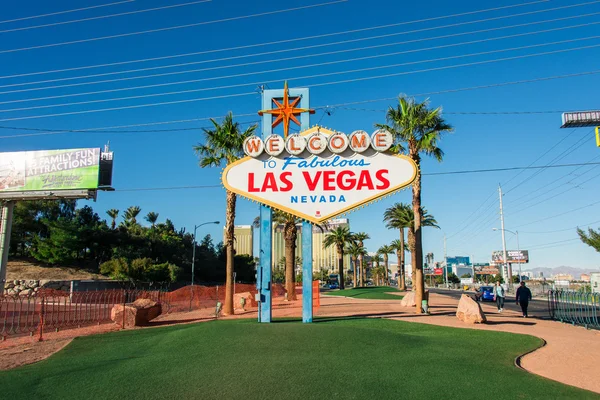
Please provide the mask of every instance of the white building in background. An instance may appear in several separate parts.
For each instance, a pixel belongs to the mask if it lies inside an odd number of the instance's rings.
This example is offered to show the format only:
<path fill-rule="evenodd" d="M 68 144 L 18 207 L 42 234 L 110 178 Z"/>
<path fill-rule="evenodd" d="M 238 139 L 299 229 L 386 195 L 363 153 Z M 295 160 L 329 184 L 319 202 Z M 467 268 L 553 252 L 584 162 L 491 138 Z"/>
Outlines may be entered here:
<path fill-rule="evenodd" d="M 592 292 L 599 293 L 600 293 L 600 272 L 594 272 L 590 274 L 590 281 Z"/>
<path fill-rule="evenodd" d="M 529 271 L 522 271 L 522 276 L 524 276 L 528 278 L 529 279 L 533 279 L 535 277 L 533 272 Z"/>

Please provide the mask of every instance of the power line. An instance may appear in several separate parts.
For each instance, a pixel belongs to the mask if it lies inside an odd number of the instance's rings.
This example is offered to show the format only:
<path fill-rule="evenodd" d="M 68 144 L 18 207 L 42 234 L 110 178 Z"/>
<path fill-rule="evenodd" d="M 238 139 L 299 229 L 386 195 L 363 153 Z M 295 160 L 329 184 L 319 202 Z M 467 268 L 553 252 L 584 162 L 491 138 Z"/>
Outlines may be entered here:
<path fill-rule="evenodd" d="M 571 180 L 555 187 L 552 189 L 548 190 L 548 185 L 544 185 L 534 190 L 530 190 L 522 196 L 518 198 L 513 200 L 513 202 L 518 202 L 522 199 L 526 198 L 539 191 L 544 190 L 544 192 L 539 195 L 533 197 L 528 200 L 525 200 L 525 202 L 529 202 L 537 199 L 550 193 L 551 192 L 573 182 Z M 552 183 L 553 185 L 559 182 L 563 179 L 568 177 L 574 174 L 578 170 L 585 167 L 582 166 L 560 177 L 561 178 L 554 179 Z M 572 179 L 579 178 L 592 171 L 596 167 L 592 167 L 592 168 L 580 175 Z M 594 161 L 599 158 L 600 158 L 600 155 L 587 161 L 590 162 Z M 576 186 L 578 186 L 583 183 L 585 183 L 588 181 L 580 183 Z"/>
<path fill-rule="evenodd" d="M 358 51 L 435 40 L 522 27 L 530 26 L 598 15 L 600 12 L 592 13 L 512 25 L 500 27 L 437 36 L 369 46 L 296 56 L 236 64 L 228 64 L 221 66 L 157 74 L 76 83 L 64 85 L 58 85 L 1 92 L 2 94 L 52 89 L 140 79 L 188 73 L 208 71 L 217 69 L 242 67 L 267 63 L 278 62 Z M 259 53 L 255 53 L 183 63 L 126 70 L 76 76 L 29 82 L 24 82 L 4 85 L 0 85 L 0 88 L 27 86 L 38 84 L 59 82 L 105 76 L 116 75 L 201 64 L 212 63 L 277 54 L 350 43 L 360 41 L 370 40 L 399 35 L 403 35 L 425 31 L 453 27 L 460 24 L 449 25 L 395 33 L 327 43 L 275 50 Z M 522 36 L 538 34 L 583 27 L 598 24 L 598 22 L 588 23 L 501 37 L 482 40 L 482 42 Z M 432 49 L 455 46 L 449 45 L 430 48 Z M 464 42 L 463 44 L 480 43 L 476 42 Z M 482 20 L 473 22 L 487 21 Z"/>
<path fill-rule="evenodd" d="M 468 66 L 481 65 L 504 61 L 520 59 L 587 49 L 600 47 L 600 43 L 595 45 L 585 46 L 517 56 L 460 64 L 410 71 L 336 81 L 307 85 L 307 87 L 315 87 L 340 84 L 412 74 L 458 68 Z M 255 92 L 241 93 L 217 96 L 153 103 L 98 109 L 86 110 L 61 113 L 37 115 L 0 119 L 0 122 L 7 121 L 23 120 L 92 113 L 149 107 L 193 102 L 236 97 L 251 95 L 255 95 Z M 111 101 L 179 94 L 202 91 L 223 89 L 232 87 L 254 85 L 262 83 L 269 83 L 278 82 L 282 79 L 277 79 L 263 82 L 235 85 L 222 86 L 217 88 L 209 88 L 197 89 L 167 93 L 153 94 L 138 96 L 131 96 L 126 98 L 110 99 Z M 319 74 L 288 79 L 305 79 L 333 75 L 338 75 L 342 73 L 353 73 L 376 69 L 385 68 L 391 66 L 382 66 L 380 67 L 372 67 L 334 73 Z M 85 104 L 101 102 L 100 100 L 76 103 L 74 104 Z M 458 57 L 448 57 L 449 59 Z"/>
<path fill-rule="evenodd" d="M 35 29 L 76 23 L 94 20 L 106 19 L 120 16 L 129 15 L 154 11 L 167 9 L 187 6 L 202 3 L 210 2 L 213 0 L 200 0 L 192 2 L 158 7 L 133 11 L 93 17 L 85 18 L 74 20 L 32 26 L 9 29 L 4 30 L 0 30 L 0 34 L 5 33 Z"/>
<path fill-rule="evenodd" d="M 415 97 L 424 96 L 437 95 L 492 88 L 539 82 L 545 81 L 600 74 L 600 70 L 584 72 L 529 79 L 525 80 L 504 82 L 491 84 L 436 91 L 411 94 Z M 213 119 L 221 119 L 223 116 L 214 116 L 212 117 L 206 117 L 182 120 L 174 120 L 149 123 L 135 124 L 97 128 L 92 129 L 112 129 L 133 127 L 158 125 L 202 121 Z M 319 109 L 332 108 L 348 105 L 353 105 L 393 100 L 397 100 L 397 97 L 389 97 L 385 98 L 381 98 L 342 103 L 331 105 L 326 105 L 314 107 L 315 110 Z M 57 133 L 41 133 L 39 134 L 11 135 L 12 136 L 0 136 L 1 139 L 30 136 L 35 136 L 48 135 Z M 251 113 L 235 114 L 235 117 L 253 116 L 256 113 L 252 112 Z"/>
<path fill-rule="evenodd" d="M 599 201 L 587 205 L 582 207 L 577 208 L 569 211 L 552 216 L 544 218 L 528 223 L 519 225 L 514 227 L 515 228 L 516 228 L 533 224 L 558 217 L 586 208 L 599 204 L 600 204 L 600 201 Z"/>
<path fill-rule="evenodd" d="M 139 191 L 162 190 L 171 190 L 190 189 L 213 188 L 222 187 L 222 185 L 198 185 L 196 186 L 181 186 L 161 187 L 151 188 L 153 187 L 141 188 L 119 189 L 117 191 Z M 457 171 L 445 173 L 437 173 L 421 174 L 424 175 L 430 175 L 453 174 L 460 174 L 478 172 L 493 172 L 498 170 L 493 169 L 489 170 L 477 170 L 461 171 Z M 555 166 L 556 167 L 570 167 L 573 166 L 581 164 L 567 164 L 569 165 Z M 522 167 L 514 167 L 510 169 L 524 168 Z M 600 162 L 593 164 L 600 164 Z M 596 202 L 591 205 L 597 204 Z"/>
<path fill-rule="evenodd" d="M 461 174 L 476 173 L 499 172 L 515 170 L 521 170 L 553 168 L 572 167 L 578 166 L 593 165 L 600 165 L 600 162 L 588 162 L 584 163 L 561 164 L 555 165 L 534 166 L 516 167 L 497 168 L 489 169 L 480 169 L 446 172 L 426 173 L 420 174 L 423 176 L 452 175 Z"/>
<path fill-rule="evenodd" d="M 580 140 L 554 158 L 550 163 L 551 164 L 555 163 L 563 159 L 570 154 L 585 144 L 586 137 L 585 135 L 580 138 Z M 543 168 L 522 181 L 505 192 L 505 195 L 511 192 L 520 186 L 529 181 L 540 174 L 544 172 Z"/>
<path fill-rule="evenodd" d="M 496 215 L 492 214 L 492 215 L 486 218 L 483 223 L 482 222 L 473 234 L 472 232 L 470 237 L 463 239 L 465 241 L 478 237 L 481 232 L 488 227 L 489 227 L 491 222 L 496 219 Z M 567 139 L 570 136 L 566 136 L 561 140 L 559 141 L 535 160 L 526 167 L 531 167 L 538 161 L 555 148 Z M 505 185 L 527 170 L 527 169 L 521 170 L 510 179 L 503 184 Z M 559 158 L 554 158 L 549 164 L 556 164 Z M 494 204 L 493 203 L 487 208 L 491 211 L 494 205 Z M 582 165 L 574 170 L 575 171 L 583 167 Z M 540 173 L 538 170 L 532 177 Z M 576 130 L 574 129 L 571 134 Z"/>
<path fill-rule="evenodd" d="M 277 14 L 330 5 L 346 2 L 347 0 L 334 0 L 328 2 L 279 10 L 265 12 L 235 17 L 231 17 L 215 20 L 183 25 L 154 29 L 150 30 L 126 33 L 85 39 L 41 45 L 5 50 L 0 51 L 0 54 L 11 53 L 30 50 L 62 46 L 110 39 L 133 36 L 151 33 L 161 32 L 193 27 L 233 21 L 269 15 Z"/>
<path fill-rule="evenodd" d="M 311 36 L 248 45 L 216 49 L 198 52 L 188 53 L 166 56 L 143 59 L 91 65 L 64 69 L 42 71 L 3 76 L 0 76 L 0 79 L 4 79 L 28 76 L 44 74 L 56 73 L 95 68 L 107 67 L 128 64 L 146 62 L 197 55 L 221 52 L 230 52 L 236 50 L 246 49 L 264 46 L 302 41 L 332 36 L 343 35 L 372 30 L 412 24 L 462 16 L 500 10 L 510 8 L 519 7 L 548 2 L 550 0 L 538 0 L 531 2 L 525 3 L 474 11 L 428 18 L 424 19 L 403 22 L 358 29 Z M 476 22 L 483 22 L 489 20 L 484 20 Z M 548 11 L 553 11 L 556 9 L 551 9 Z M 584 3 L 585 6 L 590 3 Z M 548 12 L 544 10 L 540 12 Z"/>
<path fill-rule="evenodd" d="M 0 104 L 9 104 L 62 98 L 83 96 L 168 86 L 242 77 L 263 74 L 316 67 L 392 56 L 460 46 L 531 35 L 600 24 L 600 21 L 584 24 L 543 30 L 530 33 L 524 33 L 450 44 L 374 55 L 326 62 L 267 70 L 181 81 L 170 82 L 130 87 L 67 94 L 34 98 L 19 99 L 0 102 Z M 341 50 L 317 54 L 305 55 L 279 59 L 265 60 L 254 62 L 181 71 L 104 80 L 60 85 L 3 91 L 0 94 L 7 94 L 81 86 L 132 80 L 152 78 L 213 70 L 220 70 L 224 68 L 232 68 L 269 63 L 280 62 L 288 60 L 304 58 L 314 58 L 326 55 L 354 51 L 362 51 L 367 49 L 427 40 L 432 40 L 437 38 L 427 38 L 396 43 Z M 565 40 L 552 43 L 534 45 L 530 47 L 537 47 L 565 43 Z M 438 60 L 426 60 L 417 62 L 392 65 L 388 67 L 426 62 Z M 572 41 L 589 40 L 599 37 L 572 39 Z M 13 87 L 25 84 L 13 84 L 11 85 L 0 85 L 0 87 Z M 505 50 L 496 50 L 495 52 L 514 50 L 509 49 Z M 479 31 L 467 32 L 467 34 L 473 34 Z M 363 109 L 360 111 L 380 111 Z M 528 47 L 521 47 L 517 49 L 530 48 Z"/>
<path fill-rule="evenodd" d="M 145 188 L 116 189 L 115 192 L 125 192 L 146 191 L 151 191 L 174 190 L 196 189 L 219 188 L 223 188 L 223 185 L 198 185 L 196 186 L 185 186 L 167 187 Z"/>
<path fill-rule="evenodd" d="M 570 242 L 577 241 L 581 240 L 579 238 L 576 238 L 572 239 L 564 240 L 553 242 L 531 246 L 524 246 L 526 247 L 530 250 L 538 250 L 543 248 L 552 247 L 557 244 L 565 243 Z"/>
<path fill-rule="evenodd" d="M 521 233 L 532 234 L 542 234 L 555 233 L 574 230 L 583 226 L 590 226 L 594 224 L 600 223 L 600 220 L 596 221 L 590 222 L 589 223 L 581 224 L 577 226 L 569 228 L 557 230 L 547 231 L 521 231 Z"/>
<path fill-rule="evenodd" d="M 66 129 L 54 129 L 32 128 L 24 128 L 4 126 L 0 126 L 0 129 L 34 131 L 38 132 L 59 133 L 146 133 L 169 132 L 200 130 L 204 128 L 212 128 L 212 126 L 201 127 L 183 128 L 157 129 L 149 130 L 116 130 L 94 129 L 84 129 L 80 130 Z M 249 124 L 256 124 L 262 122 L 259 120 L 255 120 L 253 121 L 241 122 L 242 125 Z M 0 136 L 0 138 L 8 138 L 22 135 L 16 135 L 14 136 Z"/>
<path fill-rule="evenodd" d="M 106 7 L 121 4 L 133 2 L 136 0 L 125 0 L 122 1 L 92 6 L 56 12 L 25 17 L 18 18 L 9 20 L 0 21 L 0 24 L 15 22 L 32 19 L 40 18 L 57 15 L 76 12 L 81 11 L 98 8 Z"/>

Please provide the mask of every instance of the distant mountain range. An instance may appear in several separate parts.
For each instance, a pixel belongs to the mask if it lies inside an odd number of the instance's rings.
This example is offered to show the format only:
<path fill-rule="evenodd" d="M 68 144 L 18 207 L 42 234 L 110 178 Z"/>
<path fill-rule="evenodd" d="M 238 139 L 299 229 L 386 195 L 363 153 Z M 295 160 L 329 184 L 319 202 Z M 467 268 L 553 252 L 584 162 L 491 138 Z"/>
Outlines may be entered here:
<path fill-rule="evenodd" d="M 539 276 L 539 273 L 542 272 L 544 277 L 549 277 L 553 275 L 560 274 L 570 274 L 575 278 L 579 278 L 581 274 L 588 274 L 592 272 L 600 272 L 600 269 L 587 269 L 575 268 L 567 266 L 558 266 L 560 267 L 550 268 L 541 267 L 530 269 L 523 269 L 523 271 L 528 271 L 533 272 L 535 277 Z"/>

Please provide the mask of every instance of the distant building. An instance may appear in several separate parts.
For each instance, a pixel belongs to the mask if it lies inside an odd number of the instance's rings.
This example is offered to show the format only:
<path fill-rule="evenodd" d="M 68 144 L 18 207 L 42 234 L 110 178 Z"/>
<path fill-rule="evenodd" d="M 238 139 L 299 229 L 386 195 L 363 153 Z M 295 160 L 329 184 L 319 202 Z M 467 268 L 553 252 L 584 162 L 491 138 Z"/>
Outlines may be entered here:
<path fill-rule="evenodd" d="M 522 275 L 523 277 L 527 277 L 529 279 L 533 279 L 534 277 L 534 273 L 530 271 L 522 271 Z"/>
<path fill-rule="evenodd" d="M 470 258 L 467 256 L 456 256 L 452 257 L 446 257 L 446 262 L 448 267 L 453 266 L 470 266 Z"/>
<path fill-rule="evenodd" d="M 580 279 L 581 281 L 586 282 L 590 282 L 591 278 L 590 274 L 581 274 Z"/>
<path fill-rule="evenodd" d="M 236 225 L 234 228 L 234 248 L 236 255 L 246 255 L 253 256 L 253 230 L 251 225 Z M 225 237 L 225 227 L 224 229 L 224 239 Z"/>
<path fill-rule="evenodd" d="M 571 281 L 573 280 L 573 276 L 570 274 L 556 274 L 551 276 L 551 278 L 556 281 Z"/>

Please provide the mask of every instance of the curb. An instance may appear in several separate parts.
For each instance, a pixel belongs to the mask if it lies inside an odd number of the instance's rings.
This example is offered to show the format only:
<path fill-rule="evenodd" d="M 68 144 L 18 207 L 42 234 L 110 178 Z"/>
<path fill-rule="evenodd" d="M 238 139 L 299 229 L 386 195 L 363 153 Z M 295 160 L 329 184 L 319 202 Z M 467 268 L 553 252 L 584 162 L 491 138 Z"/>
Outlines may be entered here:
<path fill-rule="evenodd" d="M 538 347 L 516 357 L 514 361 L 514 365 L 518 368 L 528 373 L 548 379 L 549 379 L 533 372 L 528 370 L 521 365 L 521 362 L 522 358 L 546 346 L 547 345 L 547 341 L 543 338 L 539 337 L 540 336 L 530 335 L 536 337 L 542 340 L 542 344 Z"/>

